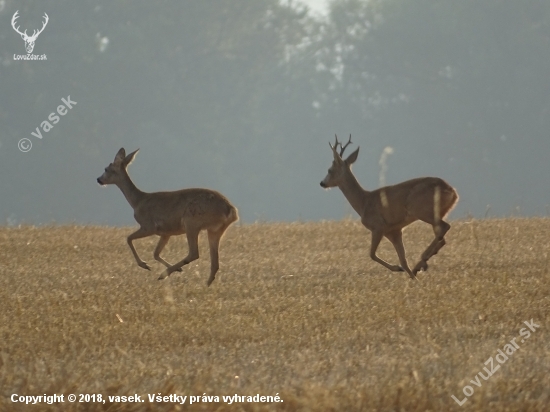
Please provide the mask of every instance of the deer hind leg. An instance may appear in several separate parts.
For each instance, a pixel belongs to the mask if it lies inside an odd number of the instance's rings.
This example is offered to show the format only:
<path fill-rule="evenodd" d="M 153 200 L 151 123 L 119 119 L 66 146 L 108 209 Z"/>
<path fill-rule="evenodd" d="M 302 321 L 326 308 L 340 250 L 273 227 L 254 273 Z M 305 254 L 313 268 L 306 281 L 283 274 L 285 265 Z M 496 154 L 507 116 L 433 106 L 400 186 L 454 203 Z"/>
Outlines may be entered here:
<path fill-rule="evenodd" d="M 402 267 L 397 265 L 392 265 L 380 258 L 376 255 L 376 251 L 381 241 L 383 236 L 382 232 L 376 231 L 372 231 L 372 236 L 370 254 L 371 259 L 382 265 L 392 271 L 397 272 L 401 272 L 405 270 Z"/>
<path fill-rule="evenodd" d="M 223 227 L 215 231 L 216 230 L 208 230 L 208 238 L 210 250 L 211 266 L 211 271 L 210 276 L 207 282 L 207 286 L 210 286 L 215 279 L 215 276 L 219 268 L 219 247 L 220 241 L 227 227 Z"/>
<path fill-rule="evenodd" d="M 169 267 L 159 276 L 158 280 L 161 280 L 165 278 L 175 271 L 182 268 L 182 267 L 199 258 L 198 239 L 200 229 L 194 228 L 189 228 L 186 232 L 188 243 L 189 250 L 188 255 L 184 259 Z"/>
<path fill-rule="evenodd" d="M 435 237 L 434 239 L 421 256 L 421 260 L 417 264 L 413 270 L 414 275 L 420 270 L 425 271 L 429 268 L 428 267 L 427 261 L 439 251 L 446 243 L 444 237 L 450 228 L 450 226 L 446 221 L 440 220 L 437 222 L 432 224 Z"/>
<path fill-rule="evenodd" d="M 411 270 L 408 265 L 408 263 L 406 259 L 404 246 L 402 238 L 402 230 L 397 230 L 387 233 L 385 236 L 393 245 L 398 255 L 401 267 L 401 271 L 406 271 L 409 275 L 411 279 L 416 279 L 415 275 Z"/>
<path fill-rule="evenodd" d="M 169 268 L 167 267 L 173 266 L 172 265 L 163 259 L 160 255 L 160 254 L 168 242 L 171 236 L 167 235 L 162 235 L 156 247 L 154 253 L 154 259 L 161 263 L 166 267 Z M 183 270 L 180 268 L 175 270 L 179 272 Z"/>
<path fill-rule="evenodd" d="M 133 244 L 133 240 L 147 237 L 153 235 L 154 233 L 141 227 L 137 231 L 131 234 L 127 238 L 127 242 L 136 261 L 139 267 L 149 270 L 151 270 L 147 263 L 142 260 L 137 253 Z"/>

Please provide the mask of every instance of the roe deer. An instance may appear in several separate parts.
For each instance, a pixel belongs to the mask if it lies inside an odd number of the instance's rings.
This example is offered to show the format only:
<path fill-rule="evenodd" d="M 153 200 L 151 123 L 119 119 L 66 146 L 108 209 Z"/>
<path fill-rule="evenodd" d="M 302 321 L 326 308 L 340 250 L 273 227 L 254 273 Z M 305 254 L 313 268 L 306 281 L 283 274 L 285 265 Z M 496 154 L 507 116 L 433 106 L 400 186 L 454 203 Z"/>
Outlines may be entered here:
<path fill-rule="evenodd" d="M 367 191 L 362 188 L 351 171 L 351 165 L 357 160 L 359 148 L 343 161 L 342 155 L 347 146 L 351 143 L 351 134 L 350 139 L 344 146 L 336 139 L 334 146 L 328 143 L 332 150 L 334 159 L 326 177 L 320 184 L 324 188 L 339 187 L 350 204 L 361 218 L 361 223 L 372 232 L 372 239 L 370 253 L 371 258 L 392 271 L 406 271 L 411 279 L 415 279 L 418 271 L 426 271 L 428 267 L 427 261 L 441 249 L 445 244 L 444 236 L 450 228 L 449 224 L 443 220 L 456 204 L 458 200 L 458 195 L 455 189 L 442 179 L 433 177 L 426 177 L 409 180 L 395 185 L 383 187 L 373 191 Z M 420 260 L 411 271 L 407 262 L 402 237 L 402 229 L 417 220 L 421 220 L 433 226 L 435 238 L 423 253 Z M 383 237 L 386 237 L 393 245 L 397 253 L 401 265 L 392 265 L 381 259 L 376 255 L 376 251 Z M 336 152 L 340 144 L 340 153 Z"/>
<path fill-rule="evenodd" d="M 147 193 L 140 190 L 134 185 L 127 172 L 127 167 L 134 159 L 139 149 L 126 156 L 124 148 L 120 148 L 114 160 L 97 180 L 100 185 L 114 184 L 119 187 L 126 199 L 134 210 L 134 217 L 141 227 L 135 232 L 128 236 L 127 241 L 137 263 L 140 267 L 150 270 L 146 262 L 142 261 L 138 255 L 133 245 L 133 240 L 155 235 L 161 236 L 154 252 L 154 258 L 165 266 L 166 270 L 160 275 L 159 280 L 164 279 L 175 271 L 182 271 L 181 267 L 199 258 L 198 237 L 201 230 L 207 230 L 210 250 L 211 264 L 211 270 L 207 285 L 209 286 L 214 280 L 219 267 L 218 253 L 220 240 L 228 227 L 238 220 L 238 211 L 224 196 L 213 190 L 198 188 L 184 189 L 179 191 Z M 186 234 L 190 253 L 182 260 L 172 265 L 164 260 L 160 254 L 171 236 L 181 235 Z"/>

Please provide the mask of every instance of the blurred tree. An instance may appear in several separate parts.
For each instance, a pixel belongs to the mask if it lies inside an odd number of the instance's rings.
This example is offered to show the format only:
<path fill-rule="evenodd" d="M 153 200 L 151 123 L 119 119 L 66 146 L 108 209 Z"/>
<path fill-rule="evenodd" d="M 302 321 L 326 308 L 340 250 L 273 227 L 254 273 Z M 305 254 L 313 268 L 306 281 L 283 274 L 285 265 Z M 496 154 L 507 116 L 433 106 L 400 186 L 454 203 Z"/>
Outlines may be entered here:
<path fill-rule="evenodd" d="M 421 175 L 441 175 L 457 186 L 462 198 L 459 209 L 483 213 L 487 202 L 498 206 L 497 212 L 507 213 L 515 206 L 529 206 L 528 214 L 550 202 L 541 187 L 546 187 L 550 95 L 547 79 L 550 68 L 550 3 L 540 0 L 488 0 L 484 1 L 420 0 L 335 0 L 327 20 L 314 20 L 297 2 L 276 0 L 158 1 L 131 0 L 82 2 L 63 0 L 7 0 L 1 11 L 0 60 L 0 158 L 4 179 L 0 179 L 0 192 L 7 193 L 0 210 L 0 220 L 16 212 L 30 221 L 67 220 L 131 223 L 125 205 L 98 201 L 91 185 L 119 147 L 142 147 L 141 166 L 135 170 L 135 179 L 144 190 L 174 189 L 186 186 L 208 186 L 225 192 L 239 207 L 243 220 L 342 217 L 342 210 L 334 207 L 339 196 L 326 196 L 317 187 L 331 159 L 326 142 L 335 134 L 354 134 L 354 143 L 362 145 L 361 160 L 354 168 L 368 170 L 369 179 L 359 178 L 368 187 L 377 186 L 377 160 L 385 146 L 394 146 L 387 183 Z M 25 53 L 21 39 L 8 24 L 15 10 L 20 10 L 22 28 L 40 27 L 44 11 L 51 17 L 47 27 L 37 40 L 35 54 L 47 53 L 47 62 L 13 61 L 13 54 Z M 79 104 L 40 140 L 30 135 L 67 94 Z M 24 155 L 16 149 L 18 139 L 31 138 L 35 148 Z"/>
<path fill-rule="evenodd" d="M 375 141 L 390 142 L 409 160 L 398 174 L 407 178 L 416 173 L 446 173 L 446 177 L 466 188 L 467 198 L 501 205 L 499 213 L 507 213 L 515 206 L 523 206 L 527 196 L 530 205 L 544 206 L 547 196 L 527 190 L 529 186 L 541 184 L 545 163 L 543 158 L 550 148 L 549 130 L 550 86 L 546 80 L 550 70 L 550 3 L 543 0 L 531 0 L 519 3 L 513 0 L 461 1 L 443 0 L 439 1 L 425 0 L 410 2 L 399 0 L 360 1 L 343 0 L 332 4 L 329 35 L 326 39 L 325 67 L 333 73 L 335 87 L 327 93 L 352 122 L 361 122 Z"/>
<path fill-rule="evenodd" d="M 92 165 L 103 167 L 120 145 L 141 146 L 158 166 L 156 173 L 143 175 L 146 188 L 164 186 L 176 189 L 184 184 L 169 164 L 183 163 L 187 184 L 206 185 L 235 192 L 246 201 L 243 216 L 268 213 L 268 206 L 286 203 L 286 196 L 272 194 L 297 190 L 288 183 L 289 170 L 287 162 L 297 157 L 296 136 L 311 128 L 309 118 L 314 117 L 312 91 L 302 79 L 312 77 L 313 70 L 302 65 L 302 73 L 293 72 L 293 64 L 314 22 L 303 8 L 273 0 L 223 0 L 215 2 L 122 0 L 117 2 L 97 1 L 89 3 L 56 2 L 48 0 L 40 3 L 22 1 L 17 5 L 29 28 L 47 10 L 51 20 L 35 51 L 47 52 L 48 62 L 13 62 L 10 55 L 3 55 L 1 92 L 13 98 L 0 103 L 0 119 L 5 119 L 14 141 L 28 136 L 57 105 L 60 98 L 70 94 L 80 105 L 41 141 L 32 141 L 43 152 L 40 158 L 35 150 L 27 155 L 36 171 L 57 169 L 59 188 L 75 187 L 83 179 L 90 180 Z M 49 189 L 41 177 L 27 183 L 31 191 L 41 197 L 44 204 L 55 211 L 61 192 Z M 75 208 L 81 215 L 91 208 L 89 196 L 74 196 Z M 14 50 L 23 49 L 10 29 L 0 35 L 8 40 Z M 17 194 L 12 203 L 8 202 L 4 215 L 22 200 Z M 7 19 L 15 11 L 16 5 L 11 3 L 2 16 Z M 67 141 L 64 146 L 47 143 L 56 139 Z M 4 181 L 4 188 L 20 183 Z M 0 153 L 5 162 L 10 162 L 6 153 Z M 294 122 L 292 126 L 286 114 L 292 114 Z M 62 156 L 63 162 L 50 162 Z M 302 130 L 291 130 L 299 123 Z"/>

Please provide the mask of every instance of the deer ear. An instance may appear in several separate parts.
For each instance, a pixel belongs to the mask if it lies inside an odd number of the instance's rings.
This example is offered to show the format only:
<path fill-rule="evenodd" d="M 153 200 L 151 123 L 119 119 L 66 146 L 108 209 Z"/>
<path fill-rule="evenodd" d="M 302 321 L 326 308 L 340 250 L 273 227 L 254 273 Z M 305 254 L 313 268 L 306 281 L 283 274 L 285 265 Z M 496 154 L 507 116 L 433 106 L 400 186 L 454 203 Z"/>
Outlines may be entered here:
<path fill-rule="evenodd" d="M 359 151 L 359 146 L 355 151 L 351 153 L 345 161 L 345 163 L 349 166 L 351 166 L 357 159 Z"/>
<path fill-rule="evenodd" d="M 126 167 L 130 164 L 131 164 L 137 154 L 140 149 L 138 147 L 138 149 L 131 153 L 127 155 L 124 159 L 123 163 L 124 167 Z"/>
<path fill-rule="evenodd" d="M 125 154 L 125 149 L 123 148 L 121 148 L 117 153 L 114 160 L 114 163 L 121 163 L 124 159 L 126 155 Z"/>

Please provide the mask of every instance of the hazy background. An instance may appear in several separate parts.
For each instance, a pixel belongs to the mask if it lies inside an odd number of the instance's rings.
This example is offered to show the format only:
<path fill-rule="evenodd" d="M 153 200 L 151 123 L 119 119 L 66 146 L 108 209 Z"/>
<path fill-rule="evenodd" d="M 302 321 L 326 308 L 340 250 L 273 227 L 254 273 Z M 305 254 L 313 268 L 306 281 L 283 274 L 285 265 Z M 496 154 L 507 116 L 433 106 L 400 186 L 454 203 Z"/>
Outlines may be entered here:
<path fill-rule="evenodd" d="M 349 135 L 361 149 L 354 171 L 364 188 L 373 189 L 379 187 L 380 155 L 388 145 L 395 151 L 387 160 L 386 184 L 426 175 L 443 177 L 458 189 L 461 199 L 453 217 L 475 216 L 494 215 L 548 215 L 550 200 L 550 3 L 546 0 L 401 0 L 308 2 L 267 0 L 110 1 L 0 1 L 0 224 L 34 223 L 133 224 L 132 210 L 116 187 L 100 188 L 95 181 L 120 148 L 142 149 L 129 171 L 138 188 L 147 191 L 172 190 L 188 187 L 208 187 L 221 191 L 238 207 L 243 221 L 338 219 L 352 212 L 339 190 L 323 191 L 319 185 L 333 159 L 327 143 L 337 133 L 343 139 Z M 41 26 L 44 11 L 49 15 L 49 23 L 37 40 L 33 54 L 47 54 L 47 61 L 14 61 L 14 54 L 25 54 L 24 43 L 9 23 L 19 9 L 19 25 L 30 34 Z M 77 104 L 41 140 L 30 135 L 69 94 Z M 18 140 L 28 137 L 34 146 L 27 154 L 18 150 Z"/>

